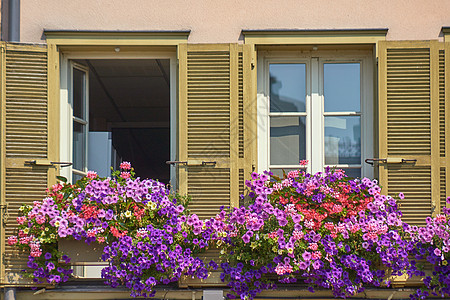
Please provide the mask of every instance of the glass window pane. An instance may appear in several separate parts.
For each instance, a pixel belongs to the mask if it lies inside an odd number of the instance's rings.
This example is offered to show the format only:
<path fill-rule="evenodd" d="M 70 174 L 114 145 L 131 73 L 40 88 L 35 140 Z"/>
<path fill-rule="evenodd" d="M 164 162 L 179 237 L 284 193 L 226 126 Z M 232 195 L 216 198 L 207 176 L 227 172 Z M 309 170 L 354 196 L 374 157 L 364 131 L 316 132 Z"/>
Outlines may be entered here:
<path fill-rule="evenodd" d="M 269 70 L 270 74 L 270 112 L 306 112 L 306 64 L 270 64 Z"/>
<path fill-rule="evenodd" d="M 361 176 L 361 168 L 339 168 L 343 170 L 348 177 L 356 178 L 360 178 Z"/>
<path fill-rule="evenodd" d="M 298 170 L 302 170 L 306 172 L 306 168 L 300 168 L 300 166 L 297 168 L 285 168 L 281 169 L 277 168 L 271 168 L 270 170 L 273 174 L 275 176 L 279 176 L 277 177 L 283 178 L 283 169 L 286 175 L 291 171 Z"/>
<path fill-rule="evenodd" d="M 361 164 L 361 127 L 360 116 L 342 116 L 336 117 L 325 117 L 325 165 L 346 164 Z"/>
<path fill-rule="evenodd" d="M 85 72 L 82 71 L 74 68 L 73 71 L 73 115 L 79 118 L 84 119 L 85 119 Z"/>
<path fill-rule="evenodd" d="M 300 160 L 306 159 L 306 117 L 271 117 L 270 122 L 270 165 L 298 165 Z"/>
<path fill-rule="evenodd" d="M 76 174 L 73 173 L 72 176 L 72 184 L 76 183 L 77 181 L 83 178 L 83 176 Z"/>
<path fill-rule="evenodd" d="M 86 126 L 76 122 L 73 122 L 73 168 L 84 172 L 86 164 L 85 160 L 86 138 Z"/>
<path fill-rule="evenodd" d="M 324 98 L 325 112 L 332 112 L 351 111 L 360 112 L 360 63 L 324 63 Z"/>

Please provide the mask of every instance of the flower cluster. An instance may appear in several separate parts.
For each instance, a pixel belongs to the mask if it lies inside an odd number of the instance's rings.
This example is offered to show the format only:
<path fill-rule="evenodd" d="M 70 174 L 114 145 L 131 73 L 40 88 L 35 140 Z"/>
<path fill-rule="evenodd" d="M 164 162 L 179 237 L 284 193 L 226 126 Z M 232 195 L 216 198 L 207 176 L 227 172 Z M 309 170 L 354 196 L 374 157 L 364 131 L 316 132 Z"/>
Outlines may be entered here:
<path fill-rule="evenodd" d="M 416 266 L 416 261 L 411 265 L 415 266 L 410 270 L 409 275 L 417 275 L 422 276 L 426 275 L 423 281 L 426 289 L 418 289 L 415 294 L 411 295 L 411 299 L 424 299 L 431 294 L 436 296 L 439 295 L 444 298 L 450 296 L 450 267 L 448 263 L 450 259 L 450 208 L 443 208 L 443 214 L 437 214 L 434 218 L 428 217 L 426 220 L 426 226 L 422 227 L 412 226 L 406 226 L 406 231 L 410 234 L 415 246 L 412 252 L 416 259 L 420 260 L 424 259 L 434 267 L 433 273 L 427 275 Z M 446 201 L 450 204 L 450 196 Z"/>
<path fill-rule="evenodd" d="M 166 284 L 178 280 L 183 273 L 204 278 L 208 275 L 203 261 L 194 257 L 194 252 L 182 243 L 189 234 L 183 233 L 186 228 L 185 198 L 171 194 L 164 184 L 154 180 L 135 178 L 130 163 L 124 161 L 121 165 L 121 170 L 113 172 L 112 176 L 107 178 L 99 178 L 95 172 L 88 172 L 87 176 L 75 184 L 59 183 L 48 189 L 49 196 L 42 200 L 21 208 L 23 215 L 17 218 L 19 226 L 18 235 L 9 237 L 8 243 L 30 251 L 27 274 L 37 283 L 57 283 L 67 281 L 72 271 L 68 264 L 70 259 L 57 250 L 57 240 L 63 238 L 72 238 L 78 240 L 83 240 L 87 243 L 96 242 L 105 245 L 102 259 L 110 264 L 101 272 L 108 285 L 115 286 L 123 284 L 130 288 L 132 295 L 152 295 L 152 287 L 158 283 Z M 192 221 L 203 228 L 205 224 L 195 215 L 190 215 L 187 222 Z"/>
<path fill-rule="evenodd" d="M 223 269 L 222 280 L 228 280 L 231 291 L 242 299 L 254 298 L 262 290 L 276 287 L 276 282 L 268 278 L 267 273 L 275 273 L 281 283 L 292 283 L 301 278 L 311 285 L 331 289 L 336 297 L 347 297 L 363 290 L 363 284 L 381 285 L 384 271 L 379 269 L 381 265 L 392 269 L 394 274 L 401 274 L 409 268 L 408 252 L 412 246 L 404 238 L 403 223 L 394 198 L 380 194 L 381 189 L 376 182 L 365 178 L 361 180 L 347 178 L 341 170 L 328 170 L 324 173 L 308 174 L 300 170 L 290 172 L 282 178 L 271 177 L 271 173 L 260 174 L 252 173 L 252 180 L 245 183 L 250 189 L 251 203 L 248 208 L 242 207 L 233 209 L 225 214 L 223 228 L 217 232 L 225 244 L 222 259 L 227 260 L 221 265 Z M 255 252 L 260 253 L 256 258 Z"/>
<path fill-rule="evenodd" d="M 396 199 L 405 197 L 400 193 L 397 198 L 382 195 L 376 180 L 347 178 L 343 171 L 327 169 L 324 173 L 308 174 L 303 169 L 291 171 L 280 179 L 269 172 L 261 174 L 253 173 L 247 182 L 249 205 L 220 211 L 214 218 L 203 220 L 186 209 L 190 198 L 171 193 L 162 183 L 153 180 L 136 178 L 130 163 L 123 162 L 120 169 L 107 178 L 99 178 L 95 172 L 89 171 L 86 177 L 74 184 L 68 184 L 64 180 L 48 189 L 48 196 L 41 201 L 22 207 L 22 215 L 17 218 L 19 226 L 17 235 L 8 238 L 8 244 L 16 246 L 29 252 L 27 275 L 37 283 L 58 283 L 67 281 L 71 277 L 70 258 L 57 250 L 57 240 L 67 238 L 104 244 L 102 259 L 110 263 L 101 271 L 106 284 L 114 287 L 122 284 L 130 290 L 132 296 L 150 297 L 155 295 L 154 285 L 176 282 L 184 275 L 205 279 L 210 269 L 217 270 L 219 266 L 215 261 L 204 261 L 197 257 L 199 253 L 212 248 L 221 250 L 221 279 L 228 282 L 231 291 L 230 298 L 252 299 L 263 290 L 274 289 L 280 284 L 290 284 L 301 280 L 309 284 L 311 292 L 316 287 L 331 289 L 336 297 L 346 297 L 362 291 L 367 284 L 377 286 L 389 284 L 384 270 L 389 269 L 391 275 L 424 275 L 419 264 L 411 260 L 411 255 L 418 259 L 425 259 L 435 267 L 433 274 L 423 279 L 427 290 L 418 290 L 411 299 L 425 299 L 429 294 L 450 295 L 450 269 L 448 262 L 450 255 L 450 209 L 444 208 L 444 214 L 426 220 L 427 226 L 420 228 L 402 222 Z M 301 167 L 307 166 L 307 161 L 301 161 Z"/>

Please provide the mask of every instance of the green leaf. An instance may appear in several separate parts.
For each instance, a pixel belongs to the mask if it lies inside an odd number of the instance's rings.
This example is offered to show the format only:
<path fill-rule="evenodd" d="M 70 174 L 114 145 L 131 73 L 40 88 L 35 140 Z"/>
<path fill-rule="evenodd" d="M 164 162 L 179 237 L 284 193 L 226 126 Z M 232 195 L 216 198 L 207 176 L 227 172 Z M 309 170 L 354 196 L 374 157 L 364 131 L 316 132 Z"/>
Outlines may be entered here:
<path fill-rule="evenodd" d="M 63 181 L 61 182 L 67 183 L 67 181 L 68 181 L 66 177 L 62 176 L 56 176 L 56 177 L 59 181 Z"/>

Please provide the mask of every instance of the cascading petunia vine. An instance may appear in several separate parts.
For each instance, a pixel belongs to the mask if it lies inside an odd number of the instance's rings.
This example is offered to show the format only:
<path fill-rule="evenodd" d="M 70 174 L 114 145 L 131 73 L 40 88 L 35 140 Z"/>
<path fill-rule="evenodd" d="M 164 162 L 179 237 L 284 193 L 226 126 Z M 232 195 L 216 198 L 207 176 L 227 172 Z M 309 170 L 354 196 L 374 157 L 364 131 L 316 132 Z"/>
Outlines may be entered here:
<path fill-rule="evenodd" d="M 162 183 L 152 180 L 136 178 L 130 163 L 124 161 L 121 165 L 121 171 L 115 171 L 109 178 L 99 178 L 95 172 L 88 172 L 87 176 L 75 184 L 59 183 L 50 188 L 48 197 L 21 208 L 23 215 L 17 218 L 19 225 L 18 235 L 9 237 L 8 244 L 30 251 L 27 274 L 35 283 L 57 283 L 67 281 L 72 271 L 69 264 L 70 258 L 57 250 L 57 240 L 63 238 L 72 238 L 90 243 L 95 241 L 105 245 L 102 259 L 110 264 L 102 270 L 102 277 L 106 279 L 106 284 L 115 287 L 121 283 L 129 288 L 132 296 L 154 296 L 153 287 L 157 284 L 165 284 L 179 280 L 181 275 L 186 274 L 204 279 L 208 274 L 203 261 L 194 257 L 195 252 L 184 246 L 183 226 L 186 198 L 170 194 L 168 189 Z M 205 244 L 196 250 L 207 248 Z"/>
<path fill-rule="evenodd" d="M 240 207 L 219 215 L 224 224 L 218 233 L 225 245 L 222 257 L 226 262 L 222 263 L 223 272 L 222 279 L 228 280 L 232 293 L 243 299 L 253 299 L 260 291 L 276 288 L 276 281 L 283 283 L 294 283 L 300 278 L 310 285 L 310 291 L 315 286 L 332 290 L 335 297 L 346 297 L 362 291 L 365 284 L 380 286 L 386 273 L 380 266 L 391 269 L 394 274 L 400 274 L 409 269 L 408 251 L 412 250 L 412 244 L 406 241 L 401 219 L 401 215 L 394 198 L 380 194 L 380 188 L 377 183 L 366 178 L 360 180 L 347 178 L 340 170 L 333 171 L 328 169 L 325 173 L 307 174 L 302 171 L 291 171 L 282 179 L 270 180 L 269 173 L 261 174 L 252 173 L 252 180 L 245 183 L 252 190 L 249 194 L 251 199 L 249 207 Z M 277 280 L 270 279 L 267 274 L 277 274 Z"/>
<path fill-rule="evenodd" d="M 213 218 L 204 220 L 186 210 L 187 198 L 170 192 L 162 183 L 153 180 L 136 178 L 130 163 L 123 162 L 120 169 L 107 178 L 99 178 L 95 172 L 88 172 L 87 176 L 75 184 L 59 183 L 49 189 L 47 198 L 21 208 L 23 215 L 16 219 L 19 224 L 18 235 L 9 237 L 7 242 L 29 252 L 27 275 L 37 283 L 56 283 L 68 281 L 71 275 L 70 258 L 58 251 L 57 240 L 64 238 L 82 240 L 87 243 L 96 242 L 104 245 L 102 259 L 110 264 L 101 271 L 106 284 L 115 287 L 122 285 L 128 288 L 132 296 L 150 297 L 155 295 L 154 286 L 178 281 L 183 275 L 205 279 L 209 270 L 219 268 L 215 261 L 203 261 L 195 255 L 212 247 L 221 249 L 221 279 L 228 282 L 230 290 L 229 298 L 253 299 L 261 291 L 276 288 L 278 283 L 289 284 L 302 280 L 309 284 L 311 292 L 316 287 L 332 290 L 335 297 L 346 297 L 362 291 L 365 285 L 389 285 L 384 270 L 389 270 L 390 275 L 398 275 L 406 272 L 410 275 L 424 275 L 417 263 L 409 260 L 412 253 L 418 259 L 425 258 L 435 266 L 435 274 L 424 279 L 425 287 L 412 295 L 411 299 L 425 299 L 430 292 L 449 296 L 450 270 L 447 265 L 450 247 L 449 209 L 444 209 L 444 214 L 428 219 L 426 228 L 417 228 L 402 222 L 396 198 L 379 194 L 381 190 L 375 180 L 347 178 L 341 170 L 330 170 L 312 175 L 301 170 L 291 171 L 280 179 L 268 172 L 262 174 L 252 173 L 252 180 L 247 181 L 249 206 L 222 210 Z"/>
<path fill-rule="evenodd" d="M 426 276 L 423 280 L 425 287 L 417 290 L 416 293 L 411 295 L 411 299 L 426 299 L 429 295 L 440 296 L 443 298 L 449 298 L 450 294 L 450 267 L 448 264 L 450 257 L 450 208 L 443 208 L 443 214 L 439 214 L 432 218 L 430 217 L 426 218 L 426 226 L 422 227 L 412 226 L 407 226 L 406 230 L 411 236 L 415 246 L 411 254 L 418 260 L 426 259 L 427 262 L 433 266 L 433 270 L 432 274 L 426 274 L 417 267 L 415 262 L 412 263 L 413 268 L 407 272 L 411 275 Z M 446 201 L 450 204 L 450 196 Z"/>

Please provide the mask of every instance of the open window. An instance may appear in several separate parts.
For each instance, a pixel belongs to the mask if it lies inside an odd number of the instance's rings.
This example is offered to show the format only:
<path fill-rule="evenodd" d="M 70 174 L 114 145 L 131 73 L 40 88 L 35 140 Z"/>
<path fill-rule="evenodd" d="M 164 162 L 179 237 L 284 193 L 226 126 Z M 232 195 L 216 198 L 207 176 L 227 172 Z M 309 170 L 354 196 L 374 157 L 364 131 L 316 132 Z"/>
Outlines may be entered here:
<path fill-rule="evenodd" d="M 156 179 L 166 184 L 173 183 L 170 166 L 165 163 L 176 153 L 171 153 L 171 123 L 171 67 L 170 58 L 159 59 L 77 59 L 67 60 L 70 67 L 70 74 L 68 79 L 69 93 L 69 100 L 72 122 L 70 131 L 72 138 L 68 140 L 67 147 L 71 153 L 72 169 L 71 180 L 75 181 L 85 174 L 88 170 L 96 171 L 100 176 L 105 177 L 111 175 L 111 167 L 117 168 L 121 161 L 130 161 L 140 177 Z"/>
<path fill-rule="evenodd" d="M 165 163 L 170 160 L 176 160 L 176 125 L 175 120 L 176 104 L 176 63 L 174 57 L 169 54 L 140 59 L 132 58 L 115 59 L 84 56 L 64 57 L 61 66 L 61 92 L 67 91 L 67 97 L 62 97 L 61 137 L 61 158 L 74 164 L 69 168 L 61 168 L 61 174 L 73 182 L 85 175 L 88 170 L 96 171 L 100 177 L 110 176 L 112 167 L 117 169 L 122 161 L 130 161 L 139 177 L 156 179 L 175 188 L 175 168 Z M 89 246 L 72 241 L 63 240 L 59 245 L 60 249 L 71 257 L 75 275 L 81 278 L 99 278 L 105 263 L 100 262 L 101 246 L 97 244 Z"/>

